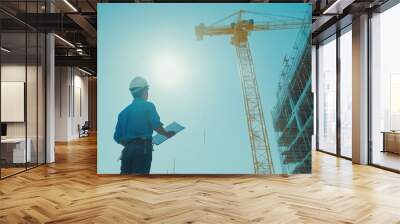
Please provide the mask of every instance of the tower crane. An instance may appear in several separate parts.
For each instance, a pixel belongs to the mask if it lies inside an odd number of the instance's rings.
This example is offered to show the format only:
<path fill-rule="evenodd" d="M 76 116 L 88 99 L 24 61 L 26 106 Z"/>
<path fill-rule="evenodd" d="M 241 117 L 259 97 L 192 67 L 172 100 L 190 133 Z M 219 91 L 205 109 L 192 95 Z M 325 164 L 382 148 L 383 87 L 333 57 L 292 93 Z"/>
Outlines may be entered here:
<path fill-rule="evenodd" d="M 254 23 L 254 19 L 243 20 L 244 13 L 258 14 L 262 13 L 240 10 L 208 26 L 202 23 L 195 28 L 196 36 L 198 40 L 202 40 L 204 36 L 214 36 L 225 35 L 231 37 L 231 44 L 235 46 L 238 62 L 238 68 L 241 81 L 243 95 L 249 136 L 251 148 L 254 170 L 256 174 L 275 174 L 268 136 L 268 134 L 265 122 L 260 95 L 255 72 L 252 56 L 249 45 L 248 38 L 251 32 L 256 31 L 281 30 L 288 29 L 299 29 L 310 25 L 310 21 L 306 21 L 302 19 L 292 17 L 275 15 L 269 14 L 269 16 L 285 18 L 286 19 L 273 22 Z M 236 22 L 229 25 L 217 25 L 219 23 L 235 16 L 237 16 Z"/>

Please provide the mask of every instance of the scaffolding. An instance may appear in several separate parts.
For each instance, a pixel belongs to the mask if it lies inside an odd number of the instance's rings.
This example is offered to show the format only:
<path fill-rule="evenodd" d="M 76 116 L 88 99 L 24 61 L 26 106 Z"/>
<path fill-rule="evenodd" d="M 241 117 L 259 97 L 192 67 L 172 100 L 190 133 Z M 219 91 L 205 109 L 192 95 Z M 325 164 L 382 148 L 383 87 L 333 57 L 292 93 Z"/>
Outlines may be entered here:
<path fill-rule="evenodd" d="M 283 62 L 283 68 L 280 76 L 280 80 L 278 86 L 278 90 L 276 94 L 277 98 L 277 102 L 272 112 L 274 127 L 277 133 L 277 141 L 281 155 L 282 165 L 283 171 L 290 174 L 295 173 L 307 173 L 311 172 L 311 140 L 313 132 L 313 95 L 311 90 L 312 86 L 311 75 L 311 43 L 309 26 L 304 25 L 300 30 L 296 38 L 293 50 L 289 56 L 285 56 Z"/>

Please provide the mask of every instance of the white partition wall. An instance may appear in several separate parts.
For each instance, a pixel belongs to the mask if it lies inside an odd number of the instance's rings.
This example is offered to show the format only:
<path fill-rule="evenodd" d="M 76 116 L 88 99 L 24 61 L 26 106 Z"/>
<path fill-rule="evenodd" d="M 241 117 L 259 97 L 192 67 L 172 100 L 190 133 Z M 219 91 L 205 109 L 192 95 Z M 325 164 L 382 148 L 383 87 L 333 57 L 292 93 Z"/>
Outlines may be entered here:
<path fill-rule="evenodd" d="M 1 108 L 8 108 L 1 111 L 1 122 L 24 122 L 24 113 L 25 91 L 25 82 L 21 82 L 16 81 L 12 82 L 2 81 L 1 84 Z M 4 71 L 7 72 L 9 71 Z"/>
<path fill-rule="evenodd" d="M 55 87 L 55 141 L 67 141 L 79 138 L 78 125 L 82 126 L 88 119 L 88 76 L 87 76 L 76 68 L 72 67 L 56 67 Z"/>

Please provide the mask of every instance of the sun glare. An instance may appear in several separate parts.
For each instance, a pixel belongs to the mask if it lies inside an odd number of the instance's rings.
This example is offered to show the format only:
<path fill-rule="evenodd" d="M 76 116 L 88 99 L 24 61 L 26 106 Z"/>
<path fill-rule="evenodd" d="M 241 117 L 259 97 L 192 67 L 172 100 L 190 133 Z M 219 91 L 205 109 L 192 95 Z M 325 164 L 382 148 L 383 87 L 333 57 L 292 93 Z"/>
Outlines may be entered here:
<path fill-rule="evenodd" d="M 184 75 L 185 71 L 184 64 L 181 57 L 174 55 L 163 55 L 156 58 L 155 57 L 155 62 L 154 66 L 155 70 L 155 74 L 158 82 L 159 82 L 167 87 L 175 87 L 181 84 L 185 74 Z"/>

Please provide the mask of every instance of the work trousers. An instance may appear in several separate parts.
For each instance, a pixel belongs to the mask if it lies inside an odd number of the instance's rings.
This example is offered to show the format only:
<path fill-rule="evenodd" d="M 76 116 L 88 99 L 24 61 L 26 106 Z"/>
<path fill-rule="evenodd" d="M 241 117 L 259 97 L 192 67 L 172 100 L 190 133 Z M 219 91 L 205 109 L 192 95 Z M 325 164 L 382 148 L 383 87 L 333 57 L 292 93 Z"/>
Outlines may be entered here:
<path fill-rule="evenodd" d="M 153 146 L 151 141 L 146 140 L 135 140 L 137 141 L 132 141 L 126 145 L 122 152 L 121 159 L 121 174 L 149 174 L 151 166 Z"/>

